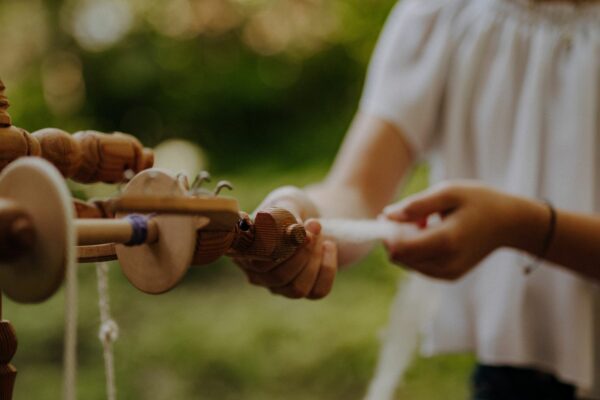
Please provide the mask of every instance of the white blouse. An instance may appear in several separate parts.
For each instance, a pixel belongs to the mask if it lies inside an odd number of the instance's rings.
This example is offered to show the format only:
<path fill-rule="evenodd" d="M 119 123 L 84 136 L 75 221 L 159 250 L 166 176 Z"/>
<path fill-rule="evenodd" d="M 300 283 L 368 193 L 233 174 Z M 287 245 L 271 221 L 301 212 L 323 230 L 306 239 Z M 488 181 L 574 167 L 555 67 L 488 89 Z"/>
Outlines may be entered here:
<path fill-rule="evenodd" d="M 417 152 L 430 158 L 433 182 L 455 178 L 475 178 L 501 189 L 534 198 L 548 199 L 560 208 L 585 212 L 600 212 L 600 2 L 575 4 L 518 0 L 402 0 L 393 11 L 383 32 L 372 60 L 361 104 L 362 112 L 385 118 L 400 127 Z M 524 255 L 510 250 L 499 250 L 463 279 L 453 283 L 434 282 L 440 300 L 426 326 L 422 350 L 427 354 L 470 350 L 475 351 L 479 361 L 486 364 L 534 367 L 552 373 L 590 395 L 600 383 L 600 311 L 597 283 L 556 266 L 545 264 L 527 276 L 522 267 L 530 260 Z"/>

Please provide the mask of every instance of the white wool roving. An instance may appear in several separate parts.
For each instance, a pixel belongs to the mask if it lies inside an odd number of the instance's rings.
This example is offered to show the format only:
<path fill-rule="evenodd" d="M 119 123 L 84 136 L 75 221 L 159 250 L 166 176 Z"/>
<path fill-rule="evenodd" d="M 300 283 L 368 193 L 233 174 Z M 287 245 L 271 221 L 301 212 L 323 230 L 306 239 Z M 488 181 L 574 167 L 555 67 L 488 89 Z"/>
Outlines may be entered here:
<path fill-rule="evenodd" d="M 343 219 L 334 219 L 324 218 L 319 220 L 322 227 L 322 235 L 327 238 L 335 241 L 340 244 L 360 244 L 379 241 L 390 240 L 401 237 L 406 237 L 415 233 L 418 229 L 414 224 L 400 223 L 387 220 L 373 220 L 365 219 L 361 220 Z"/>

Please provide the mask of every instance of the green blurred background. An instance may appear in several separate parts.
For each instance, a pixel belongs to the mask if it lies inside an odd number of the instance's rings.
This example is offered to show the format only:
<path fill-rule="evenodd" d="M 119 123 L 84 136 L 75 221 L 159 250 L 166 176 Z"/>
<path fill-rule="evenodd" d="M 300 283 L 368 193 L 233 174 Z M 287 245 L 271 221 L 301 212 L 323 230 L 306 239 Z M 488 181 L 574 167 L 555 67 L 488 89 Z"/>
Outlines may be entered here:
<path fill-rule="evenodd" d="M 323 178 L 357 106 L 368 61 L 378 34 L 395 0 L 1 0 L 0 5 L 0 75 L 6 84 L 14 123 L 31 131 L 52 125 L 70 131 L 89 129 L 130 132 L 152 147 L 170 138 L 183 138 L 198 144 L 203 152 L 203 165 L 216 177 L 232 180 L 243 208 L 251 211 L 270 190 L 284 184 L 303 185 Z M 110 275 L 113 314 L 122 328 L 116 348 L 118 394 L 120 399 L 361 399 L 372 375 L 379 344 L 378 333 L 385 327 L 390 303 L 403 272 L 388 263 L 384 252 L 378 248 L 366 261 L 340 274 L 331 297 L 319 302 L 286 300 L 247 284 L 239 271 L 226 260 L 190 271 L 183 284 L 170 293 L 155 297 L 139 293 L 128 284 L 115 264 Z M 43 305 L 25 306 L 5 302 L 5 315 L 15 323 L 21 345 L 14 362 L 19 368 L 15 400 L 60 398 L 63 321 L 63 297 L 61 292 Z M 96 274 L 93 264 L 80 267 L 79 399 L 105 399 L 101 346 L 97 338 L 98 322 Z M 470 356 L 446 356 L 416 360 L 397 396 L 403 399 L 457 399 L 466 398 Z M 426 169 L 419 168 L 404 193 L 426 186 Z"/>

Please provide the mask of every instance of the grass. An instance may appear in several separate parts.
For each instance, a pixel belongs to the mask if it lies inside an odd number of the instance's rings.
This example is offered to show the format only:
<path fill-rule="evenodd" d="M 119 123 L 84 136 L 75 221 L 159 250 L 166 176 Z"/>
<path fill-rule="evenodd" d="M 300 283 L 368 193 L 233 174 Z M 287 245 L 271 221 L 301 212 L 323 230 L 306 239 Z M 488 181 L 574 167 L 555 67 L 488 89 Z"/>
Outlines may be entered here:
<path fill-rule="evenodd" d="M 342 400 L 361 399 L 372 374 L 379 346 L 378 333 L 386 324 L 390 303 L 402 273 L 400 269 L 388 263 L 384 251 L 379 248 L 359 265 L 340 274 L 331 296 L 319 302 L 289 300 L 270 295 L 267 291 L 248 285 L 240 272 L 226 259 L 209 266 L 191 269 L 181 285 L 171 292 L 160 296 L 150 296 L 138 292 L 127 283 L 116 264 L 111 267 L 110 279 L 113 313 L 121 328 L 121 335 L 115 347 L 119 399 L 174 399 L 249 400 L 282 399 L 290 400 L 313 399 Z M 63 322 L 63 296 L 60 292 L 49 301 L 34 307 L 5 302 L 4 315 L 13 321 L 19 337 L 19 349 L 14 361 L 19 370 L 14 400 L 60 399 Z M 80 266 L 79 378 L 78 393 L 80 399 L 93 400 L 105 398 L 102 353 L 97 337 L 98 321 L 96 284 L 94 265 Z M 462 399 L 466 397 L 466 384 L 472 363 L 471 356 L 459 355 L 416 360 L 398 393 L 398 398 L 415 400 L 428 399 Z M 301 185 L 318 179 L 323 174 L 324 168 L 315 167 L 284 175 L 265 170 L 254 170 L 242 175 L 227 177 L 236 184 L 235 195 L 241 199 L 242 207 L 250 211 L 270 189 L 289 182 Z M 423 186 L 425 172 L 421 169 L 408 187 L 412 190 Z"/>

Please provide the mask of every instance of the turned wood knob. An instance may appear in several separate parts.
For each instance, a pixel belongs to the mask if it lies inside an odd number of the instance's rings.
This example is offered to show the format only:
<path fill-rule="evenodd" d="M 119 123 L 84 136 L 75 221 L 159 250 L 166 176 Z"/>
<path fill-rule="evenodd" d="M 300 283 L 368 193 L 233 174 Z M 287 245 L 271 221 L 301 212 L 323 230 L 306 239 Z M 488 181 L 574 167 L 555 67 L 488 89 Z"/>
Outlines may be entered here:
<path fill-rule="evenodd" d="M 38 141 L 34 138 L 32 138 L 26 130 L 11 125 L 11 126 L 0 127 L 0 170 L 2 169 L 11 162 L 20 157 L 27 156 L 37 156 L 41 155 L 41 149 Z"/>
<path fill-rule="evenodd" d="M 279 262 L 291 257 L 306 240 L 306 232 L 303 225 L 299 224 L 294 216 L 286 210 L 279 208 L 270 208 L 263 211 L 258 212 L 253 223 L 247 218 L 241 220 L 236 232 L 229 254 L 235 257 L 245 257 L 260 260 Z"/>
<path fill-rule="evenodd" d="M 80 166 L 82 158 L 82 153 L 80 145 L 78 141 L 74 139 L 72 135 L 62 130 L 55 128 L 46 128 L 32 133 L 31 135 L 39 142 L 41 149 L 41 156 L 56 166 L 63 176 L 68 177 L 74 176 L 77 172 Z"/>
<path fill-rule="evenodd" d="M 122 133 L 107 134 L 94 131 L 82 131 L 74 134 L 74 138 L 80 145 L 82 152 L 82 160 L 79 168 L 73 179 L 82 183 L 92 183 L 96 182 L 115 183 L 123 181 L 126 170 L 132 170 L 135 174 L 153 165 L 153 156 L 150 149 L 145 150 L 140 142 L 133 136 Z"/>

